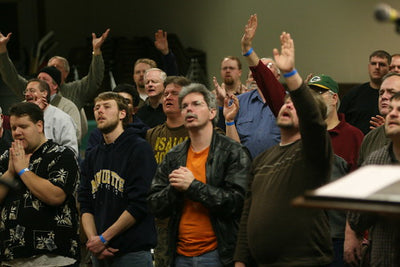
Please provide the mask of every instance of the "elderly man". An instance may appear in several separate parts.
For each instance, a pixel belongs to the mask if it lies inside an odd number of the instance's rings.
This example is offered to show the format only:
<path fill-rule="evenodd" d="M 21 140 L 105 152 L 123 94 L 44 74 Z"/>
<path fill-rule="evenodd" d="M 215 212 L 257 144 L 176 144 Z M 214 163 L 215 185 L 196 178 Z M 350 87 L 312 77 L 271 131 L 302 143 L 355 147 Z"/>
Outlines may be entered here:
<path fill-rule="evenodd" d="M 59 84 L 59 90 L 58 95 L 69 99 L 76 105 L 80 113 L 80 119 L 81 123 L 77 124 L 78 127 L 83 126 L 79 129 L 82 137 L 87 133 L 87 120 L 83 108 L 86 102 L 92 99 L 96 91 L 100 86 L 103 80 L 104 74 L 104 65 L 101 48 L 108 35 L 110 30 L 108 28 L 98 39 L 94 33 L 92 33 L 92 45 L 93 49 L 92 61 L 89 70 L 88 75 L 77 81 L 65 83 L 65 81 L 69 74 L 70 68 L 68 61 L 64 57 L 56 56 L 52 57 L 48 62 L 48 66 L 54 66 L 61 72 L 61 76 Z M 11 32 L 5 36 L 0 33 L 0 73 L 4 82 L 17 96 L 21 96 L 26 86 L 26 79 L 19 75 L 11 60 L 8 56 L 7 49 L 7 44 L 11 37 Z M 61 109 L 72 116 L 77 123 L 78 121 L 73 115 L 68 112 L 58 104 L 59 98 L 51 98 L 51 104 Z"/>
<path fill-rule="evenodd" d="M 227 266 L 232 264 L 232 259 L 235 243 L 238 223 L 248 182 L 247 175 L 250 164 L 250 158 L 241 145 L 229 138 L 216 133 L 214 129 L 217 119 L 217 106 L 214 94 L 201 84 L 192 84 L 183 88 L 179 96 L 179 102 L 184 118 L 184 124 L 189 133 L 189 139 L 171 149 L 159 166 L 153 181 L 148 199 L 150 206 L 157 218 L 170 217 L 169 227 L 168 250 L 169 259 L 174 259 L 171 263 L 177 266 L 194 266 L 194 261 L 200 266 Z"/>
<path fill-rule="evenodd" d="M 37 78 L 46 82 L 50 89 L 49 103 L 63 111 L 69 115 L 73 120 L 75 124 L 75 128 L 78 141 L 79 143 L 82 137 L 81 128 L 81 118 L 79 112 L 76 105 L 70 100 L 62 96 L 58 93 L 61 82 L 61 78 L 62 74 L 56 67 L 52 66 L 48 67 L 45 67 L 38 72 Z"/>
<path fill-rule="evenodd" d="M 155 34 L 155 40 L 154 44 L 157 49 L 161 52 L 164 68 L 163 68 L 168 76 L 173 75 L 178 75 L 178 68 L 175 56 L 169 48 L 167 36 L 167 33 L 160 29 Z M 140 58 L 134 62 L 133 79 L 137 89 L 140 96 L 140 100 L 139 107 L 143 106 L 144 102 L 148 96 L 145 89 L 144 75 L 146 71 L 151 68 L 157 68 L 157 64 L 154 60 L 147 58 Z"/>
<path fill-rule="evenodd" d="M 13 105 L 10 109 L 10 122 L 14 141 L 8 153 L 3 154 L 0 158 L 0 173 L 4 182 L 14 186 L 10 188 L 1 183 L 0 188 L 0 201 L 2 218 L 0 222 L 1 266 L 52 266 L 70 266 L 76 263 L 79 258 L 78 217 L 74 195 L 76 183 L 79 179 L 79 169 L 73 152 L 67 148 L 45 138 L 43 112 L 37 105 L 27 102 L 23 102 Z"/>
<path fill-rule="evenodd" d="M 137 115 L 141 120 L 151 128 L 161 124 L 165 122 L 166 117 L 163 111 L 162 104 L 162 98 L 164 90 L 164 82 L 167 76 L 165 72 L 160 69 L 156 68 L 153 68 L 146 70 L 144 77 L 146 92 L 148 96 L 144 105 L 138 110 Z"/>

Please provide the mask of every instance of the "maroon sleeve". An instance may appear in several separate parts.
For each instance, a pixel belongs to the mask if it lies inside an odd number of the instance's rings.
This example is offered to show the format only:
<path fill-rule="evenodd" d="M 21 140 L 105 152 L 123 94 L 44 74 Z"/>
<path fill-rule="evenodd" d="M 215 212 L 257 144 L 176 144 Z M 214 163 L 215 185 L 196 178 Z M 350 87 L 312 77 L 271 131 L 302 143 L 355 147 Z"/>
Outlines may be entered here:
<path fill-rule="evenodd" d="M 277 117 L 280 109 L 284 102 L 285 90 L 282 84 L 278 81 L 274 75 L 269 69 L 268 67 L 263 64 L 261 60 L 260 60 L 257 66 L 251 66 L 250 69 L 257 84 L 272 112 Z"/>

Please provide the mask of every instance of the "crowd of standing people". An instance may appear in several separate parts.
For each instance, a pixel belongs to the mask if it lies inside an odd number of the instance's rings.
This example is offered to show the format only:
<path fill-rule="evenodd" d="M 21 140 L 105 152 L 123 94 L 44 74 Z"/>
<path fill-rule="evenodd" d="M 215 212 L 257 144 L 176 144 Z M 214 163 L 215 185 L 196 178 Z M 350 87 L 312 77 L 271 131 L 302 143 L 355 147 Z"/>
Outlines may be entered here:
<path fill-rule="evenodd" d="M 400 228 L 397 220 L 376 214 L 295 207 L 291 203 L 294 198 L 342 177 L 364 165 L 399 164 L 400 155 L 400 55 L 380 50 L 370 53 L 368 65 L 369 81 L 352 89 L 339 100 L 339 84 L 328 74 L 302 74 L 296 69 L 294 41 L 289 33 L 283 32 L 279 37 L 281 48 L 272 50 L 273 57 L 259 58 L 253 44 L 258 24 L 257 15 L 251 15 L 240 40 L 242 56 L 248 67 L 248 76 L 244 85 L 240 79 L 245 68 L 237 56 L 225 56 L 221 61 L 221 85 L 214 76 L 212 89 L 179 75 L 175 57 L 168 45 L 167 33 L 161 30 L 155 33 L 155 45 L 166 63 L 164 69 L 158 68 L 154 59 L 142 58 L 133 63 L 133 84 L 119 84 L 113 90 L 97 94 L 104 77 L 105 69 L 101 49 L 110 32 L 109 28 L 100 36 L 92 35 L 92 61 L 87 76 L 73 82 L 65 82 L 70 70 L 68 60 L 59 56 L 52 57 L 33 79 L 27 80 L 18 73 L 6 49 L 12 33 L 0 34 L 0 75 L 7 87 L 24 101 L 12 105 L 6 117 L 0 109 L 0 263 L 4 266 L 173 266 L 400 266 Z M 82 106 L 88 101 L 93 101 L 97 128 L 88 133 L 87 118 Z M 82 139 L 87 133 L 89 137 L 84 156 L 79 153 Z M 361 253 L 364 246 L 369 248 L 368 253 Z"/>

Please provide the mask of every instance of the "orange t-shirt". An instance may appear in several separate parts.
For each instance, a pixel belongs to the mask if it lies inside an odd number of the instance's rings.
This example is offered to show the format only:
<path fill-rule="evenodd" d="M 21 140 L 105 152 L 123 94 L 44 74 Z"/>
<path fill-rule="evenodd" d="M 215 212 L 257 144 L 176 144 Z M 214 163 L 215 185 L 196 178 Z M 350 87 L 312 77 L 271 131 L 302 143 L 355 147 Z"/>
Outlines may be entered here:
<path fill-rule="evenodd" d="M 217 240 L 210 221 L 208 209 L 204 207 L 201 203 L 193 201 L 185 197 L 183 212 L 180 222 L 177 249 L 177 253 L 188 257 L 198 256 L 213 250 L 217 249 Z M 196 180 L 206 183 L 206 163 L 209 151 L 209 147 L 199 152 L 194 152 L 190 146 L 187 158 L 187 167 L 193 174 Z"/>

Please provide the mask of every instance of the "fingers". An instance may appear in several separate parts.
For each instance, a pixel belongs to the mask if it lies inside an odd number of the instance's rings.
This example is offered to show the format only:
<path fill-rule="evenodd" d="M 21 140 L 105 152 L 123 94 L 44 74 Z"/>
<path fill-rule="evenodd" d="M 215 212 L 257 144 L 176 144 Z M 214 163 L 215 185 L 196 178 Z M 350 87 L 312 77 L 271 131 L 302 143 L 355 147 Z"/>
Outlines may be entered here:
<path fill-rule="evenodd" d="M 102 39 L 105 40 L 107 38 L 110 31 L 110 28 L 108 28 L 102 35 Z"/>
<path fill-rule="evenodd" d="M 218 90 L 217 90 L 219 86 L 218 82 L 215 76 L 213 76 L 213 81 L 214 87 L 218 93 Z"/>

